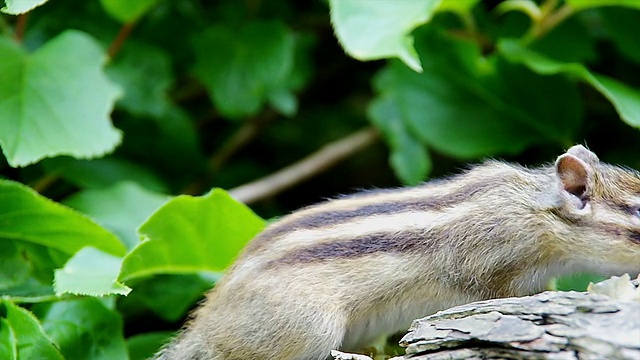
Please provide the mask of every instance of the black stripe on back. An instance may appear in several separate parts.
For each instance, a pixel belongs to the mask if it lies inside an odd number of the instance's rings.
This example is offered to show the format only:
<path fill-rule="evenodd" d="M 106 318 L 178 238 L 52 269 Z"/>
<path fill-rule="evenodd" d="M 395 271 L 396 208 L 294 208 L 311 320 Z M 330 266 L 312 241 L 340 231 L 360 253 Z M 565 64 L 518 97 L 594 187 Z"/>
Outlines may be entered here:
<path fill-rule="evenodd" d="M 384 233 L 370 234 L 342 241 L 321 243 L 294 250 L 287 253 L 282 257 L 269 263 L 267 267 L 277 266 L 283 264 L 292 264 L 316 262 L 321 262 L 332 259 L 347 258 L 354 258 L 382 252 L 401 253 L 414 251 L 418 249 L 422 251 L 427 250 L 435 246 L 434 237 L 430 236 L 428 232 L 404 232 L 400 233 Z"/>
<path fill-rule="evenodd" d="M 256 237 L 247 247 L 247 253 L 255 252 L 265 247 L 273 239 L 281 235 L 298 230 L 321 228 L 327 226 L 345 223 L 354 220 L 374 215 L 388 215 L 411 211 L 429 211 L 438 210 L 454 206 L 476 196 L 484 193 L 500 183 L 489 178 L 482 181 L 464 185 L 451 193 L 429 197 L 424 197 L 398 202 L 385 202 L 367 205 L 357 209 L 349 210 L 337 210 L 317 213 L 279 226 L 277 223 L 268 228 Z"/>

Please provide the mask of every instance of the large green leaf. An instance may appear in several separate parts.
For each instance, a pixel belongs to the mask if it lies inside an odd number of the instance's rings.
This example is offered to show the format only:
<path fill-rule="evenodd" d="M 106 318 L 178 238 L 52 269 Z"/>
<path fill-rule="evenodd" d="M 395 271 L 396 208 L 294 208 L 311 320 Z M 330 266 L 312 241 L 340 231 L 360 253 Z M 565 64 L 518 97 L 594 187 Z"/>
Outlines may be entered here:
<path fill-rule="evenodd" d="M 30 268 L 28 263 L 18 247 L 12 241 L 0 241 L 0 291 L 17 285 L 26 281 L 30 273 Z"/>
<path fill-rule="evenodd" d="M 127 0 L 100 0 L 100 2 L 108 14 L 117 20 L 123 23 L 126 23 L 135 21 L 151 9 L 157 2 L 157 0 L 137 0 L 133 1 Z"/>
<path fill-rule="evenodd" d="M 162 274 L 144 278 L 131 284 L 135 290 L 125 298 L 120 299 L 118 306 L 122 313 L 132 317 L 147 316 L 150 311 L 167 321 L 173 323 L 182 319 L 215 283 L 220 276 L 214 276 L 210 273 L 176 275 L 172 274 Z"/>
<path fill-rule="evenodd" d="M 617 110 L 621 118 L 630 125 L 640 128 L 640 90 L 629 87 L 618 81 L 608 77 L 592 72 L 580 63 L 565 63 L 548 58 L 524 47 L 514 40 L 505 39 L 498 43 L 498 49 L 505 57 L 511 61 L 524 64 L 532 70 L 541 74 L 566 74 L 580 79 L 591 85 L 609 100 Z"/>
<path fill-rule="evenodd" d="M 421 0 L 407 1 L 385 0 L 370 1 L 354 0 L 330 0 L 331 20 L 337 37 L 346 52 L 351 56 L 360 60 L 372 60 L 393 57 L 399 58 L 415 71 L 422 71 L 419 57 L 413 47 L 414 38 L 409 34 L 417 27 L 429 21 L 439 4 L 441 0 Z"/>
<path fill-rule="evenodd" d="M 637 34 L 640 33 L 640 11 L 632 11 L 628 9 L 620 7 L 607 7 L 598 10 L 604 26 L 611 40 L 616 46 L 622 54 L 640 65 L 640 41 L 638 41 Z"/>
<path fill-rule="evenodd" d="M 210 144 L 200 144 L 202 134 L 196 121 L 191 118 L 191 114 L 174 105 L 169 105 L 160 116 L 123 116 L 123 120 L 120 124 L 120 128 L 126 133 L 129 138 L 135 138 L 137 141 L 125 142 L 119 150 L 130 159 L 137 159 L 135 164 L 141 169 L 139 163 L 154 170 L 155 174 L 162 175 L 164 180 L 171 182 L 167 184 L 173 188 L 182 188 L 196 177 L 202 175 L 202 170 L 206 163 L 203 152 Z M 152 188 L 136 179 L 135 181 L 146 188 L 157 190 L 157 186 Z M 125 170 L 122 175 L 126 176 L 131 173 Z M 202 140 L 207 143 L 213 142 L 208 140 Z"/>
<path fill-rule="evenodd" d="M 197 61 L 195 70 L 198 77 L 205 85 L 216 107 L 222 114 L 231 118 L 241 118 L 253 115 L 260 111 L 264 103 L 268 101 L 281 112 L 291 116 L 291 101 L 296 101 L 290 91 L 291 84 L 287 81 L 294 68 L 295 43 L 293 34 L 286 26 L 279 22 L 254 22 L 240 29 L 219 25 L 210 27 L 196 38 L 194 44 Z"/>
<path fill-rule="evenodd" d="M 70 254 L 48 247 L 29 242 L 0 240 L 2 250 L 9 250 L 7 255 L 2 255 L 0 271 L 6 279 L 0 291 L 6 298 L 13 301 L 35 303 L 43 301 L 50 301 L 55 295 L 52 287 L 54 271 L 62 266 L 70 258 Z M 15 247 L 17 252 L 11 257 L 10 247 Z"/>
<path fill-rule="evenodd" d="M 25 13 L 31 10 L 36 7 L 42 5 L 49 0 L 5 0 L 6 6 L 1 9 L 2 12 L 15 15 Z"/>
<path fill-rule="evenodd" d="M 113 150 L 121 139 L 121 133 L 110 123 L 109 114 L 120 91 L 106 77 L 102 69 L 105 58 L 103 51 L 90 36 L 77 31 L 68 30 L 49 41 L 31 55 L 8 38 L 0 37 L 0 107 L 0 144 L 7 159 L 12 166 L 25 166 L 43 158 L 64 154 L 79 158 L 90 158 L 100 156 Z"/>
<path fill-rule="evenodd" d="M 0 241 L 14 241 L 32 243 L 44 246 L 61 251 L 67 254 L 73 254 L 85 246 L 92 246 L 111 254 L 122 256 L 125 252 L 125 248 L 115 236 L 79 213 L 43 197 L 24 185 L 6 180 L 0 180 Z"/>
<path fill-rule="evenodd" d="M 589 33 L 590 29 L 580 17 L 575 16 L 569 18 L 553 29 L 545 36 L 536 40 L 531 45 L 531 49 L 543 54 L 556 60 L 566 62 L 579 62 L 586 63 L 594 61 L 597 57 L 596 40 L 594 37 L 584 35 Z"/>
<path fill-rule="evenodd" d="M 100 189 L 113 186 L 124 181 L 128 181 L 137 183 L 144 188 L 154 191 L 162 192 L 167 191 L 167 186 L 155 173 L 139 164 L 112 156 L 93 160 L 79 160 L 67 157 L 60 157 L 44 160 L 42 164 L 48 172 L 56 174 L 73 184 L 82 188 L 93 189 Z"/>
<path fill-rule="evenodd" d="M 107 360 L 118 359 L 127 359 L 127 351 L 123 335 L 122 318 L 114 311 L 109 309 L 99 300 L 95 298 L 82 298 L 82 299 L 59 301 L 46 305 L 40 305 L 33 310 L 41 320 L 44 330 L 57 345 L 65 359 Z"/>
<path fill-rule="evenodd" d="M 10 356 L 1 358 L 4 359 L 13 360 L 30 359 L 63 360 L 63 358 L 58 350 L 45 333 L 42 327 L 36 318 L 31 313 L 7 300 L 0 299 L 0 340 L 7 340 L 10 342 L 0 344 L 0 354 Z"/>
<path fill-rule="evenodd" d="M 265 222 L 257 216 L 245 205 L 235 201 L 222 189 L 215 189 L 203 197 L 178 196 L 167 203 L 157 211 L 140 227 L 139 233 L 145 239 L 125 257 L 120 278 L 123 282 L 138 277 L 164 273 L 182 274 L 203 271 L 221 272 L 229 265 L 243 246 L 263 228 Z"/>
<path fill-rule="evenodd" d="M 132 182 L 122 182 L 104 189 L 85 190 L 75 194 L 63 203 L 86 214 L 119 237 L 129 249 L 135 247 L 139 241 L 136 230 L 154 211 L 167 201 L 170 197 L 149 191 Z"/>
<path fill-rule="evenodd" d="M 117 101 L 117 106 L 125 109 L 133 114 L 157 117 L 162 115 L 171 105 L 169 101 L 167 92 L 173 81 L 170 56 L 159 48 L 151 46 L 145 43 L 131 42 L 120 51 L 115 59 L 106 69 L 108 76 L 122 87 L 125 95 Z"/>
<path fill-rule="evenodd" d="M 67 293 L 80 295 L 101 296 L 113 294 L 127 295 L 131 289 L 116 281 L 121 267 L 122 258 L 105 253 L 92 247 L 85 247 L 79 251 L 65 264 L 64 268 L 55 271 L 55 275 L 54 288 L 57 295 L 61 295 Z"/>
<path fill-rule="evenodd" d="M 17 349 L 15 335 L 9 323 L 4 318 L 0 318 L 0 358 L 2 359 L 13 360 L 17 359 Z"/>
<path fill-rule="evenodd" d="M 431 160 L 423 145 L 411 132 L 409 128 L 403 123 L 402 116 L 395 102 L 391 99 L 387 97 L 378 97 L 369 106 L 369 117 L 376 127 L 382 134 L 391 149 L 390 162 L 398 178 L 406 185 L 414 185 L 424 180 L 431 169 L 432 165 Z"/>
<path fill-rule="evenodd" d="M 393 102 L 401 116 L 403 125 L 410 128 L 407 133 L 416 134 L 419 139 L 442 152 L 463 158 L 469 158 L 507 152 L 515 154 L 533 143 L 553 142 L 564 145 L 572 142 L 571 138 L 581 119 L 582 109 L 575 84 L 561 76 L 541 76 L 529 71 L 526 67 L 513 65 L 495 56 L 484 58 L 475 42 L 455 38 L 436 29 L 428 29 L 417 33 L 418 48 L 424 67 L 424 74 L 416 74 L 395 61 L 377 75 L 374 84 L 381 96 Z"/>

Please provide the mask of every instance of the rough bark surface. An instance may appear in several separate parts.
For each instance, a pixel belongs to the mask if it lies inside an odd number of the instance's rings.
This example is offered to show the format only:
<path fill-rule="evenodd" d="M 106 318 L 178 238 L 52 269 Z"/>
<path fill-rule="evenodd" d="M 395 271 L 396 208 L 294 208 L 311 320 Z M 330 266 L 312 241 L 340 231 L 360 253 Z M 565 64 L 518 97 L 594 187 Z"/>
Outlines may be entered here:
<path fill-rule="evenodd" d="M 442 359 L 621 359 L 640 360 L 640 302 L 615 300 L 604 295 L 573 292 L 546 292 L 528 297 L 499 299 L 473 303 L 452 308 L 415 321 L 400 343 L 406 347 L 407 355 L 393 359 L 427 360 Z"/>
<path fill-rule="evenodd" d="M 397 360 L 518 359 L 585 360 L 617 359 L 640 360 L 640 289 L 638 285 L 640 278 L 630 281 L 629 276 L 625 275 L 590 285 L 588 293 L 572 292 L 547 292 L 528 297 L 499 299 L 477 302 L 448 309 L 415 321 L 400 343 L 406 350 L 406 355 L 390 359 Z M 333 357 L 340 360 L 370 359 L 365 356 L 334 352 Z"/>

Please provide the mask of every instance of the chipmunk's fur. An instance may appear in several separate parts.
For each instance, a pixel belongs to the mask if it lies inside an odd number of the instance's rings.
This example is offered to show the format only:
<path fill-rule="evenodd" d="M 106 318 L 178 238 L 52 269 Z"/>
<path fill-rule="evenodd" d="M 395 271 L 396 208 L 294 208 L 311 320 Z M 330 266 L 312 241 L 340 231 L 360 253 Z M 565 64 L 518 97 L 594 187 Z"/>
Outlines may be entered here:
<path fill-rule="evenodd" d="M 525 295 L 541 291 L 550 278 L 575 271 L 594 271 L 604 274 L 639 273 L 640 266 L 640 175 L 635 171 L 600 163 L 597 156 L 582 146 L 574 146 L 558 158 L 555 165 L 532 169 L 491 160 L 451 179 L 431 182 L 412 188 L 365 192 L 300 210 L 271 225 L 253 240 L 208 297 L 183 332 L 157 355 L 158 359 L 240 360 L 255 359 L 324 360 L 332 349 L 357 349 L 383 334 L 405 329 L 412 320 L 451 306 L 483 299 Z"/>

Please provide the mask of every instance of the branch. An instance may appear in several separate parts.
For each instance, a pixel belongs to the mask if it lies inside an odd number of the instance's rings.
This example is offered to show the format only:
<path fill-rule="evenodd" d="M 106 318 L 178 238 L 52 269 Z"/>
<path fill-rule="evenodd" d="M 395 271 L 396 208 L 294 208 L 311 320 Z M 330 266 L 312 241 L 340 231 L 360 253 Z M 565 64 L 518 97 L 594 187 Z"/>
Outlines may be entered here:
<path fill-rule="evenodd" d="M 253 203 L 263 199 L 269 198 L 314 176 L 333 166 L 357 152 L 372 144 L 379 139 L 378 133 L 372 128 L 368 127 L 339 140 L 333 142 L 326 145 L 318 151 L 295 163 L 280 170 L 275 173 L 247 184 L 234 188 L 229 191 L 230 195 L 237 200 L 246 203 Z"/>

